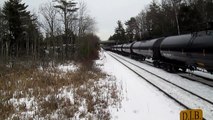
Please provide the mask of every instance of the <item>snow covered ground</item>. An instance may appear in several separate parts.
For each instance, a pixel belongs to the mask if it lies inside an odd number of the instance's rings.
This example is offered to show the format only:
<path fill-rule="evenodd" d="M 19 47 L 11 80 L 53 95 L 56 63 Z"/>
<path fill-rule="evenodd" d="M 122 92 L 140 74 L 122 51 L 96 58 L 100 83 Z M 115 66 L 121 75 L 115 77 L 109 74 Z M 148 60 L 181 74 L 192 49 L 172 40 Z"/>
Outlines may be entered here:
<path fill-rule="evenodd" d="M 146 72 L 145 72 L 137 67 L 134 66 L 128 63 L 123 60 L 120 60 L 136 71 L 150 81 L 161 88 L 168 93 L 186 105 L 190 108 L 195 109 L 199 108 L 203 109 L 204 113 L 204 117 L 211 119 L 213 118 L 213 106 L 205 101 L 201 100 L 201 99 L 194 96 L 182 90 L 168 84 L 162 81 L 158 78 L 154 77 Z M 161 69 L 156 68 L 139 62 L 126 57 L 121 56 L 113 53 L 109 53 L 117 56 L 118 56 L 137 65 L 142 67 L 143 68 L 156 74 L 157 72 L 157 75 L 162 77 L 173 83 L 186 89 L 193 92 L 193 93 L 197 94 L 210 101 L 213 101 L 212 95 L 213 93 L 213 88 L 199 83 L 182 78 L 179 76 L 178 75 L 169 73 Z"/>
<path fill-rule="evenodd" d="M 60 66 L 59 64 L 58 69 L 64 72 L 72 71 L 76 71 L 79 67 L 73 63 L 69 63 L 71 64 L 61 65 Z"/>
<path fill-rule="evenodd" d="M 103 61 L 106 60 L 102 54 L 101 60 L 98 60 L 94 67 L 89 69 L 85 69 L 85 67 L 80 64 L 72 62 L 65 64 L 59 65 L 55 67 L 42 68 L 36 69 L 33 68 L 24 70 L 20 69 L 13 71 L 6 76 L 0 77 L 0 102 L 0 119 L 4 119 L 8 120 L 15 119 L 26 120 L 24 119 L 46 120 L 46 119 L 61 120 L 59 119 L 66 120 L 68 119 L 73 120 L 100 120 L 104 119 L 107 120 L 111 119 L 110 108 L 119 108 L 120 102 L 123 98 L 123 93 L 121 93 L 122 88 L 122 84 L 117 83 L 115 77 L 107 74 L 103 72 L 97 68 L 103 66 Z M 4 89 L 6 88 L 12 88 L 10 89 Z"/>
<path fill-rule="evenodd" d="M 199 71 L 192 71 L 188 70 L 187 72 L 193 74 L 201 76 L 207 78 L 212 79 L 213 82 L 213 74 L 203 72 Z"/>
<path fill-rule="evenodd" d="M 105 52 L 102 54 L 106 57 L 103 57 L 102 61 L 98 61 L 103 63 L 102 69 L 109 74 L 115 76 L 119 84 L 122 84 L 123 88 L 122 90 L 124 94 L 124 98 L 121 104 L 121 108 L 111 108 L 112 118 L 114 120 L 167 120 L 179 120 L 179 117 L 180 111 L 184 109 L 172 100 L 167 97 L 161 92 L 160 92 L 155 88 L 153 87 L 134 73 L 132 72 L 120 63 L 110 56 L 109 55 L 109 54 Z"/>
<path fill-rule="evenodd" d="M 54 96 L 58 107 L 54 110 L 48 115 L 44 115 L 44 117 L 37 115 L 41 109 L 40 104 L 36 97 L 30 96 L 20 98 L 16 98 L 15 92 L 13 97 L 8 102 L 12 104 L 13 107 L 18 107 L 17 112 L 7 119 L 14 118 L 13 116 L 19 116 L 20 119 L 26 119 L 30 118 L 37 119 L 44 119 L 48 118 L 53 119 L 71 119 L 68 117 L 64 116 L 63 111 L 65 107 L 69 114 L 70 111 L 74 109 L 69 107 L 77 105 L 74 114 L 73 120 L 86 120 L 90 118 L 95 120 L 100 118 L 109 119 L 102 115 L 104 113 L 109 117 L 113 120 L 179 120 L 180 116 L 180 111 L 184 110 L 184 108 L 169 98 L 159 90 L 152 86 L 143 79 L 131 71 L 109 55 L 109 53 L 102 50 L 100 53 L 100 59 L 96 61 L 96 65 L 104 72 L 107 73 L 107 77 L 97 81 L 91 80 L 77 88 L 76 88 L 71 84 L 68 85 L 65 80 L 65 85 L 59 89 L 56 89 L 52 96 L 48 95 L 43 97 L 44 101 L 48 103 L 49 99 Z M 194 92 L 211 101 L 213 101 L 213 88 L 191 81 L 182 78 L 175 74 L 168 73 L 163 70 L 155 68 L 150 66 L 133 60 L 122 56 L 119 56 L 124 58 L 153 72 L 157 73 L 161 76 L 189 90 Z M 75 72 L 79 71 L 79 66 L 72 63 L 65 65 L 58 65 L 59 72 L 59 78 L 64 77 L 68 71 Z M 165 83 L 160 83 L 158 79 L 146 73 L 141 71 L 142 75 L 157 82 L 163 86 Z M 164 86 L 167 90 L 171 89 L 171 94 L 179 95 L 182 93 L 176 89 L 172 90 L 172 87 L 168 88 Z M 89 112 L 90 110 L 89 105 L 95 105 L 93 112 Z M 189 99 L 186 101 L 193 101 L 189 94 L 189 97 L 184 97 L 184 99 Z M 93 98 L 89 101 L 87 97 L 89 95 L 91 95 Z M 78 91 L 83 94 L 74 94 L 74 91 Z M 25 110 L 19 110 L 21 105 Z M 207 108 L 210 110 L 213 112 L 213 108 Z M 192 106 L 195 103 L 191 102 Z M 108 111 L 111 115 L 108 116 Z M 210 117 L 211 119 L 211 114 L 208 114 Z M 83 74 L 79 74 L 80 77 Z M 32 79 L 28 80 L 32 82 Z M 29 89 L 29 91 L 34 92 Z M 85 95 L 86 92 L 88 95 Z M 62 104 L 66 106 L 60 105 Z M 205 110 L 204 113 L 205 116 Z"/>
<path fill-rule="evenodd" d="M 178 75 L 174 73 L 169 73 L 161 69 L 150 66 L 139 62 L 123 56 L 118 55 L 118 56 L 127 60 L 127 61 L 131 61 L 132 63 L 142 67 L 142 68 L 146 68 L 145 69 L 154 73 L 158 73 L 157 75 L 169 81 L 170 82 L 175 83 L 175 84 L 184 88 L 190 91 L 193 91 L 193 93 L 197 94 L 211 101 L 213 101 L 213 95 L 212 97 L 213 92 L 213 88 L 206 85 L 204 85 L 195 81 L 193 81 L 183 78 Z M 144 73 L 142 74 L 148 77 L 150 77 L 149 74 Z M 124 61 L 126 64 L 130 64 L 128 63 Z M 149 78 L 152 79 L 153 79 L 153 77 Z M 137 67 L 134 69 L 138 69 Z M 154 78 L 157 79 L 159 78 Z M 135 67 L 134 65 L 133 67 Z"/>

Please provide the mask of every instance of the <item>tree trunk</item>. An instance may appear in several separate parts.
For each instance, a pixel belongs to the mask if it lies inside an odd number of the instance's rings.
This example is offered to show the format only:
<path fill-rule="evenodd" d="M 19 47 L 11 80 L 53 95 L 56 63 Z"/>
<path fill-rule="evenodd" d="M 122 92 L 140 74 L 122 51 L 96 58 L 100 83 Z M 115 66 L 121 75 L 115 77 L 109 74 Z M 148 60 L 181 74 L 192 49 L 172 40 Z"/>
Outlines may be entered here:
<path fill-rule="evenodd" d="M 180 30 L 179 23 L 178 16 L 176 8 L 175 9 L 175 16 L 177 27 L 177 32 L 179 36 L 180 34 Z"/>
<path fill-rule="evenodd" d="M 27 57 L 29 54 L 29 48 L 30 50 L 29 42 L 29 38 L 27 34 L 28 34 L 27 32 L 26 37 L 26 47 Z"/>

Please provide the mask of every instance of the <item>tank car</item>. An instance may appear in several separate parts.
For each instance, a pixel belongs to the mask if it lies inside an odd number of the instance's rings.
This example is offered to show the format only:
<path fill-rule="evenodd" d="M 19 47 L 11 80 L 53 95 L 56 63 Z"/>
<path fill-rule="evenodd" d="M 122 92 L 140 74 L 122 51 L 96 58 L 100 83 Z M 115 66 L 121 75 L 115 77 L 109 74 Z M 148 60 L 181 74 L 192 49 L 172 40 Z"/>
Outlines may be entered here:
<path fill-rule="evenodd" d="M 203 31 L 192 34 L 188 34 L 175 36 L 172 36 L 164 38 L 160 38 L 144 41 L 139 41 L 131 43 L 116 45 L 112 47 L 112 50 L 122 54 L 125 53 L 126 55 L 130 55 L 132 58 L 136 59 L 145 60 L 145 58 L 152 58 L 154 66 L 158 67 L 162 67 L 167 70 L 170 71 L 175 71 L 181 68 L 184 72 L 187 68 L 188 69 L 194 70 L 200 68 L 206 69 L 209 72 L 213 73 L 213 33 L 212 29 L 207 31 Z"/>
<path fill-rule="evenodd" d="M 143 54 L 141 52 L 141 45 L 145 42 L 143 41 L 140 41 L 133 43 L 131 48 L 130 48 L 132 52 L 131 55 L 132 58 L 136 59 L 145 60 L 145 56 L 143 56 Z"/>
<path fill-rule="evenodd" d="M 122 51 L 124 55 L 129 56 L 133 53 L 132 52 L 131 48 L 133 43 L 126 43 L 128 44 L 123 44 Z"/>
<path fill-rule="evenodd" d="M 169 65 L 170 69 L 177 69 L 181 68 L 184 70 L 187 68 L 194 70 L 198 68 L 198 67 L 203 68 L 210 72 L 212 72 L 213 68 L 213 54 L 212 50 L 213 46 L 213 36 L 212 31 L 208 31 L 203 32 L 199 32 L 194 34 L 189 34 L 177 36 L 168 37 L 164 39 L 160 45 L 161 60 L 165 63 L 167 63 L 167 68 Z"/>
<path fill-rule="evenodd" d="M 213 31 L 202 31 L 204 32 L 200 32 L 194 35 L 192 39 L 187 52 L 188 52 L 188 57 L 189 55 L 191 59 L 190 63 L 191 61 L 190 65 L 197 67 L 204 68 L 208 71 L 212 73 L 213 71 Z"/>
<path fill-rule="evenodd" d="M 187 66 L 191 60 L 190 55 L 189 57 L 187 51 L 190 44 L 190 42 L 192 39 L 192 35 L 190 34 L 185 34 L 187 35 L 174 36 L 168 37 L 164 39 L 160 45 L 161 60 L 160 61 L 164 63 L 164 67 L 165 67 L 169 70 L 173 70 L 181 68 L 185 71 L 186 67 L 187 68 L 189 67 Z"/>
<path fill-rule="evenodd" d="M 122 53 L 122 46 L 124 45 L 121 44 L 119 45 L 115 45 L 114 50 L 115 48 L 115 52 L 120 53 L 118 54 Z"/>

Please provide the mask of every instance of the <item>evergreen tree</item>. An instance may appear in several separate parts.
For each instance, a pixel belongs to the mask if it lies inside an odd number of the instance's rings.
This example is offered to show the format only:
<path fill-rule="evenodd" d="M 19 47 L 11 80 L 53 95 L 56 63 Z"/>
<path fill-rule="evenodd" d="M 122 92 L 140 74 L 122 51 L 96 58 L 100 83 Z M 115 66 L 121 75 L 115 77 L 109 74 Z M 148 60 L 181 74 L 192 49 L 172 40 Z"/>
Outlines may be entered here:
<path fill-rule="evenodd" d="M 108 40 L 113 40 L 118 44 L 128 42 L 127 38 L 126 40 L 125 29 L 124 30 L 123 25 L 121 21 L 119 20 L 118 19 L 117 26 L 115 29 L 115 33 L 111 36 L 110 36 Z"/>
<path fill-rule="evenodd" d="M 195 5 L 192 6 L 192 5 L 189 6 L 185 4 L 182 4 L 180 8 L 179 14 L 179 18 L 181 31 L 183 33 L 187 33 L 197 31 L 203 28 L 201 28 L 202 23 L 204 23 L 203 18 L 202 20 L 202 16 L 198 10 L 198 7 Z"/>
<path fill-rule="evenodd" d="M 13 57 L 18 56 L 18 52 L 21 42 L 22 42 L 21 39 L 23 35 L 24 31 L 24 27 L 26 26 L 23 21 L 25 18 L 26 20 L 27 15 L 29 15 L 29 12 L 26 11 L 27 6 L 23 3 L 22 5 L 21 0 L 10 0 L 6 2 L 5 3 L 3 9 L 3 14 L 8 23 L 9 29 L 9 39 L 10 43 L 9 47 L 10 53 Z"/>
<path fill-rule="evenodd" d="M 145 39 L 145 40 L 153 38 L 168 36 L 181 34 L 190 33 L 195 31 L 199 31 L 207 29 L 212 29 L 213 23 L 213 1 L 211 0 L 161 0 L 161 4 L 157 3 L 156 0 L 153 0 L 148 6 L 146 10 L 142 10 L 136 17 L 132 17 L 124 24 L 127 26 L 126 31 L 126 35 L 127 39 L 131 40 L 136 39 L 140 40 Z M 108 39 L 114 39 L 116 38 L 115 34 Z"/>
<path fill-rule="evenodd" d="M 151 37 L 154 37 L 161 36 L 163 33 L 161 21 L 163 17 L 162 18 L 161 10 L 160 6 L 154 1 L 149 5 L 149 10 L 147 12 L 147 18 L 146 16 L 147 22 L 148 30 L 150 34 Z"/>
<path fill-rule="evenodd" d="M 124 24 L 127 26 L 126 30 L 126 34 L 128 41 L 133 41 L 139 39 L 139 28 L 135 17 L 131 17 L 130 20 L 129 20 Z"/>
<path fill-rule="evenodd" d="M 206 13 L 206 18 L 207 16 L 206 20 L 207 22 L 211 22 L 212 25 L 213 22 L 213 1 L 211 0 L 206 0 L 206 7 L 205 5 L 206 11 L 205 9 Z M 213 26 L 212 26 L 212 27 L 213 27 Z"/>
<path fill-rule="evenodd" d="M 3 30 L 4 32 L 3 25 L 3 17 L 1 7 L 0 10 L 0 56 L 4 55 L 3 54 Z"/>
<path fill-rule="evenodd" d="M 118 26 L 117 27 L 115 30 L 116 41 L 117 40 L 120 42 L 126 42 L 125 34 L 125 30 L 124 30 L 122 22 L 119 20 L 117 23 Z"/>
<path fill-rule="evenodd" d="M 30 57 L 35 59 L 38 55 L 40 47 L 40 43 L 42 38 L 39 30 L 38 25 L 37 16 L 33 15 L 28 11 L 26 9 L 28 6 L 20 0 L 10 0 L 6 2 L 5 3 L 2 12 L 3 16 L 4 24 L 3 32 L 4 30 L 3 43 L 3 47 L 1 47 L 6 59 L 8 55 L 10 58 L 10 62 L 12 62 L 12 66 L 16 59 L 17 58 L 21 58 L 26 57 L 30 58 Z"/>
<path fill-rule="evenodd" d="M 0 56 L 2 56 L 2 58 L 6 59 L 7 59 L 8 55 L 8 41 L 9 43 L 8 38 L 8 32 L 7 34 L 8 28 L 8 23 L 5 19 L 2 12 L 2 10 L 0 7 Z M 4 59 L 0 59 L 2 60 Z"/>
<path fill-rule="evenodd" d="M 173 6 L 171 2 L 169 1 L 171 0 L 162 0 L 161 6 L 162 6 L 161 10 L 160 14 L 161 12 L 161 16 L 160 20 L 162 32 L 162 36 L 166 36 L 175 35 L 177 34 L 177 21 L 175 15 Z"/>

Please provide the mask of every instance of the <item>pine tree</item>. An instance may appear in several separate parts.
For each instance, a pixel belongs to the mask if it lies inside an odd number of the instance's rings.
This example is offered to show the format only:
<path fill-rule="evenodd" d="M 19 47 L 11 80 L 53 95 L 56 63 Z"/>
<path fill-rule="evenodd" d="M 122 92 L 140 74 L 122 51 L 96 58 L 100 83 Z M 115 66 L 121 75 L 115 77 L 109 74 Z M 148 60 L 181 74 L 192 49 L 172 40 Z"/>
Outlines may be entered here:
<path fill-rule="evenodd" d="M 7 20 L 9 28 L 9 36 L 10 46 L 9 44 L 10 55 L 14 56 L 12 57 L 18 56 L 19 45 L 21 44 L 21 39 L 23 35 L 25 25 L 24 27 L 24 25 L 22 20 L 26 18 L 27 15 L 29 15 L 29 12 L 26 11 L 27 6 L 26 5 L 21 3 L 21 0 L 10 0 L 6 2 L 5 3 L 3 9 L 3 13 L 5 20 Z"/>
<path fill-rule="evenodd" d="M 117 23 L 118 26 L 117 27 L 115 30 L 115 32 L 116 40 L 117 40 L 122 43 L 126 42 L 125 34 L 125 30 L 124 30 L 122 22 L 119 20 Z"/>
<path fill-rule="evenodd" d="M 4 29 L 6 37 L 4 38 L 6 39 L 5 46 L 6 46 L 4 51 L 10 56 L 10 60 L 13 64 L 15 62 L 16 58 L 20 58 L 24 56 L 28 56 L 31 55 L 31 57 L 36 58 L 37 55 L 38 57 L 39 48 L 39 44 L 41 39 L 41 35 L 39 31 L 38 26 L 37 18 L 35 15 L 31 15 L 31 13 L 25 9 L 28 7 L 28 6 L 20 0 L 10 0 L 6 2 L 5 2 L 2 13 L 3 13 L 3 17 L 8 27 L 8 30 Z"/>
<path fill-rule="evenodd" d="M 3 30 L 4 32 L 3 25 L 3 17 L 1 7 L 0 9 L 0 57 L 4 56 L 3 55 L 3 43 L 4 45 L 3 40 Z"/>
<path fill-rule="evenodd" d="M 1 57 L 6 59 L 8 56 L 8 46 L 7 48 L 8 44 L 8 40 L 7 39 L 8 35 L 7 30 L 8 32 L 8 26 L 7 22 L 4 18 L 1 7 L 0 10 L 0 49 L 1 53 L 0 51 L 0 56 L 3 56 Z M 1 60 L 3 60 L 2 58 Z"/>
<path fill-rule="evenodd" d="M 137 39 L 139 35 L 139 28 L 137 24 L 136 19 L 135 17 L 131 17 L 130 20 L 129 20 L 124 24 L 127 26 L 126 30 L 126 34 L 129 41 L 133 41 Z"/>

